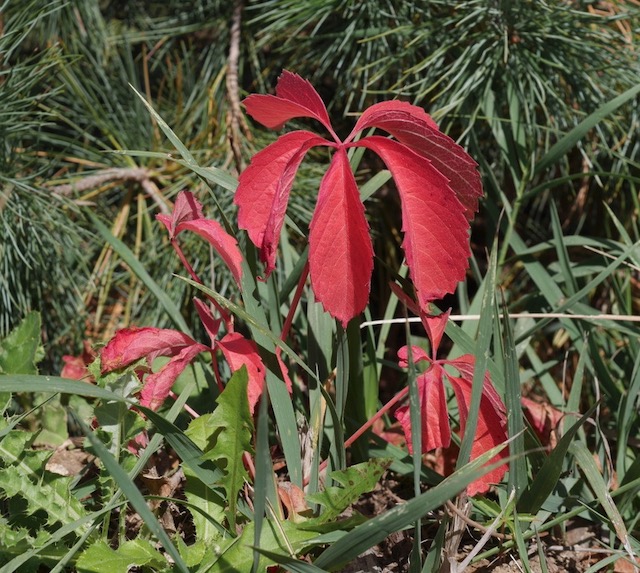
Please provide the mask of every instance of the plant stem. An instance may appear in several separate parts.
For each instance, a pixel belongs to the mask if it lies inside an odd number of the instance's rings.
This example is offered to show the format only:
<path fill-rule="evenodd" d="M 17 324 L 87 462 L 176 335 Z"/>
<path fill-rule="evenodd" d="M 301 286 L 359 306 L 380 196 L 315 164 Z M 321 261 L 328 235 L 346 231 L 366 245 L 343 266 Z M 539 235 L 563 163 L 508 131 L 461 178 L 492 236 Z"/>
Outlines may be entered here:
<path fill-rule="evenodd" d="M 345 441 L 344 447 L 348 448 L 370 428 L 372 427 L 374 423 L 384 415 L 399 402 L 407 396 L 410 387 L 407 386 L 397 394 L 388 402 L 373 416 Z M 328 463 L 328 459 L 322 462 L 319 467 L 319 472 L 325 470 Z M 309 479 L 307 476 L 304 480 L 305 487 L 308 483 Z"/>

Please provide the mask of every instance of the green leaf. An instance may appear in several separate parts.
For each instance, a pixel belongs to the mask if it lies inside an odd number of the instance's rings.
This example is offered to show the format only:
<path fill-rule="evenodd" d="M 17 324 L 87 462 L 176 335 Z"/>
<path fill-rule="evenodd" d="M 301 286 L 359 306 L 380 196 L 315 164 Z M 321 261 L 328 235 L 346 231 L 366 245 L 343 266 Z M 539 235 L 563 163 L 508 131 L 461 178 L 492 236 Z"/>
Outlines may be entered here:
<path fill-rule="evenodd" d="M 363 494 L 373 490 L 381 476 L 393 461 L 389 458 L 375 458 L 370 460 L 330 474 L 331 478 L 344 487 L 328 487 L 324 491 L 307 496 L 310 501 L 321 504 L 324 508 L 320 515 L 314 522 L 324 523 L 337 517 Z"/>
<path fill-rule="evenodd" d="M 606 485 L 602 475 L 597 466 L 592 454 L 582 442 L 576 441 L 570 445 L 569 451 L 575 458 L 601 505 L 607 514 L 614 528 L 619 540 L 633 558 L 633 552 L 625 523 L 611 496 L 608 486 Z"/>
<path fill-rule="evenodd" d="M 151 533 L 155 535 L 175 562 L 176 569 L 185 573 L 190 572 L 168 535 L 149 508 L 144 497 L 125 470 L 119 465 L 117 461 L 95 435 L 82 420 L 78 420 L 81 427 L 103 464 L 106 470 L 118 485 L 133 507 L 140 516 Z M 153 444 L 149 444 L 148 448 L 152 448 Z"/>
<path fill-rule="evenodd" d="M 39 312 L 29 312 L 20 323 L 7 337 L 0 341 L 0 374 L 38 374 L 37 364 L 44 356 L 44 352 L 40 342 L 41 320 Z"/>
<path fill-rule="evenodd" d="M 86 515 L 84 508 L 78 499 L 73 496 L 70 489 L 71 482 L 70 478 L 62 477 L 46 477 L 37 483 L 33 482 L 21 466 L 13 465 L 0 470 L 0 488 L 8 498 L 20 497 L 27 502 L 26 513 L 30 515 L 41 510 L 45 512 L 47 517 L 46 521 L 47 525 L 66 524 L 75 521 Z M 78 534 L 83 532 L 78 530 Z"/>
<path fill-rule="evenodd" d="M 195 511 L 191 511 L 197 540 L 208 544 L 219 537 L 224 530 L 220 524 L 223 522 L 225 516 L 224 511 L 224 502 L 219 494 L 202 482 L 187 466 L 183 468 L 186 480 L 184 488 L 184 492 L 189 503 L 200 509 L 202 513 Z"/>
<path fill-rule="evenodd" d="M 78 573 L 128 573 L 133 566 L 144 566 L 158 568 L 166 567 L 168 561 L 145 539 L 136 539 L 124 543 L 114 550 L 105 541 L 99 541 L 85 550 L 80 556 L 77 562 Z"/>
<path fill-rule="evenodd" d="M 250 413 L 247 394 L 248 374 L 244 366 L 232 375 L 224 390 L 217 399 L 217 408 L 207 417 L 206 422 L 214 431 L 214 438 L 215 442 L 212 448 L 204 453 L 203 459 L 210 459 L 217 463 L 224 473 L 220 481 L 227 494 L 228 508 L 227 517 L 231 531 L 235 529 L 238 493 L 248 478 L 248 474 L 243 464 L 243 453 L 252 451 L 251 440 L 253 433 L 253 423 Z"/>
<path fill-rule="evenodd" d="M 253 564 L 254 524 L 250 522 L 244 529 L 239 537 L 225 540 L 213 547 L 208 558 L 203 559 L 202 565 L 198 571 L 204 573 L 249 573 L 252 569 Z M 261 532 L 259 549 L 265 550 L 276 555 L 289 557 L 293 554 L 300 553 L 317 536 L 316 532 L 299 529 L 292 523 L 288 521 L 278 522 L 271 520 L 265 520 Z M 256 571 L 264 571 L 268 565 L 273 564 L 274 560 L 261 556 Z"/>

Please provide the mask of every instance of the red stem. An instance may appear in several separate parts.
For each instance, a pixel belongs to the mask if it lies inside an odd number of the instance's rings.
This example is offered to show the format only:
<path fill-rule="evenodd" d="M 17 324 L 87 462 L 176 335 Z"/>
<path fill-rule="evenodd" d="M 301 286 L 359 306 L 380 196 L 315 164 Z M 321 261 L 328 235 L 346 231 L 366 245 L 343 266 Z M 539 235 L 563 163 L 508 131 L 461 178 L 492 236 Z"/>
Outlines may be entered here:
<path fill-rule="evenodd" d="M 193 280 L 199 284 L 204 286 L 204 284 L 197 275 L 188 261 L 175 238 L 171 240 L 172 246 L 178 255 L 181 262 Z M 205 294 L 206 298 L 212 303 L 219 313 L 225 323 L 228 332 L 233 332 L 233 323 L 228 312 L 219 305 L 213 297 Z"/>
<path fill-rule="evenodd" d="M 407 396 L 409 388 L 408 386 L 403 389 L 384 405 L 381 409 L 353 434 L 345 441 L 344 445 L 345 449 L 349 447 L 370 428 L 372 427 L 374 423 L 390 410 L 390 409 Z M 329 460 L 325 459 L 319 466 L 319 473 L 325 470 Z M 308 485 L 309 478 L 307 475 L 303 482 L 305 486 Z"/>
<path fill-rule="evenodd" d="M 291 304 L 282 331 L 280 338 L 284 342 L 288 336 L 295 312 L 299 303 L 309 272 L 309 262 L 307 261 L 303 269 Z"/>

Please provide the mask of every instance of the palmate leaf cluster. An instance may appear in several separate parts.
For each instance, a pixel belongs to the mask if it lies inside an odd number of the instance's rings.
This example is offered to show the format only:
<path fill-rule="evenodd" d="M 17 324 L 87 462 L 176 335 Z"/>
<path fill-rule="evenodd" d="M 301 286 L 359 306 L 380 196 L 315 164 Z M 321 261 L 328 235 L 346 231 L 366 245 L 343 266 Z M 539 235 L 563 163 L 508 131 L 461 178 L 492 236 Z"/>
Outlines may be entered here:
<path fill-rule="evenodd" d="M 336 102 L 355 112 L 380 98 L 401 97 L 419 104 L 435 117 L 444 131 L 464 144 L 476 159 L 484 158 L 507 197 L 515 197 L 522 177 L 560 136 L 617 94 L 636 84 L 638 71 L 637 51 L 633 49 L 635 23 L 640 14 L 640 8 L 633 2 L 592 3 L 577 0 L 570 2 L 512 2 L 473 0 L 458 2 L 416 0 L 399 3 L 342 0 L 297 2 L 278 0 L 256 0 L 248 5 L 253 21 L 262 25 L 257 42 L 287 62 L 288 68 L 314 80 Z M 566 176 L 581 172 L 583 158 L 597 147 L 600 170 L 628 176 L 630 162 L 638 159 L 637 107 L 630 103 L 621 114 L 601 122 L 586 148 L 570 157 L 569 163 L 557 166 Z M 629 196 L 609 178 L 603 177 L 596 185 L 587 206 L 598 210 L 596 196 L 603 197 L 612 204 L 629 206 Z M 543 232 L 549 220 L 531 218 L 538 232 Z M 489 208 L 502 201 L 502 197 L 489 195 Z M 536 211 L 546 206 L 546 196 L 533 206 Z M 616 148 L 624 149 L 623 153 L 611 153 Z"/>

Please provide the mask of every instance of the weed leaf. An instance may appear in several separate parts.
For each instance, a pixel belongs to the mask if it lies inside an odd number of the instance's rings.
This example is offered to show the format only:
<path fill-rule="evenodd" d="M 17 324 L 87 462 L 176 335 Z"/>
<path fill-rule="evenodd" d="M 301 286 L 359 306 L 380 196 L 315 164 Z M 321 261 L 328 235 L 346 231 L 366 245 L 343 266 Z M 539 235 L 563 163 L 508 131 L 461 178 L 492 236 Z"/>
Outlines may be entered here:
<path fill-rule="evenodd" d="M 139 538 L 122 543 L 116 550 L 111 548 L 105 541 L 99 541 L 87 548 L 80 556 L 77 562 L 78 573 L 127 573 L 134 567 L 163 569 L 167 564 L 166 559 L 145 539 Z"/>
<path fill-rule="evenodd" d="M 319 517 L 313 520 L 313 523 L 325 523 L 337 517 L 353 503 L 359 499 L 362 494 L 373 490 L 381 476 L 390 465 L 392 460 L 388 458 L 374 458 L 368 461 L 350 467 L 344 470 L 334 471 L 329 475 L 332 479 L 341 484 L 342 487 L 328 486 L 324 491 L 307 496 L 309 500 L 322 505 L 323 509 Z"/>
<path fill-rule="evenodd" d="M 243 463 L 243 452 L 252 452 L 251 439 L 253 432 L 253 422 L 249 412 L 249 405 L 247 394 L 248 375 L 246 367 L 242 367 L 232 376 L 224 390 L 217 399 L 217 407 L 208 419 L 209 426 L 215 430 L 215 442 L 211 450 L 205 451 L 204 458 L 212 460 L 223 470 L 224 474 L 220 481 L 227 494 L 228 508 L 227 516 L 231 531 L 235 529 L 237 502 L 238 493 L 248 478 L 248 474 Z"/>

